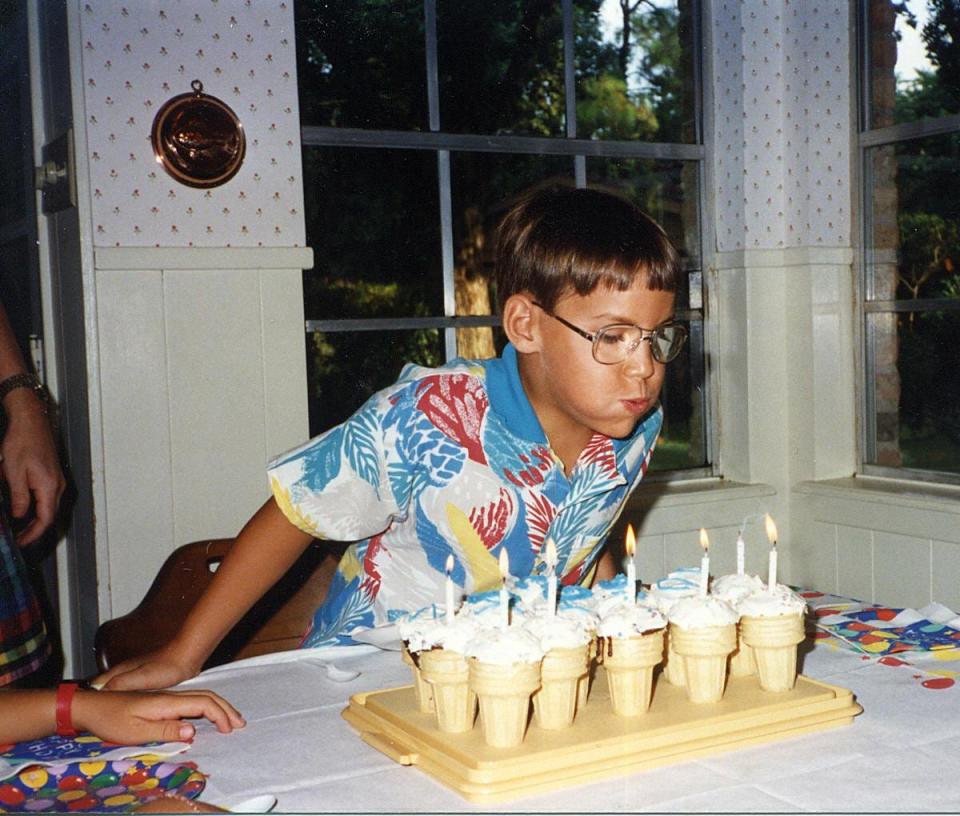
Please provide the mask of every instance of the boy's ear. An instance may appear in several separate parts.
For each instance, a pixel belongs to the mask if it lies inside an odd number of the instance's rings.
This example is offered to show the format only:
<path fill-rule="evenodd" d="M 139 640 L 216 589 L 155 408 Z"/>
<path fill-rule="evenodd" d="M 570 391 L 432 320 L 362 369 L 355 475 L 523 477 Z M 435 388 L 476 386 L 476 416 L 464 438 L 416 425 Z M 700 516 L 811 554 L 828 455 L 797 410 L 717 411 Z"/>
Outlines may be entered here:
<path fill-rule="evenodd" d="M 541 315 L 539 308 L 534 305 L 533 299 L 528 293 L 518 293 L 510 296 L 505 303 L 502 312 L 502 326 L 507 337 L 519 353 L 528 353 L 538 351 L 540 347 L 540 337 L 539 324 Z"/>

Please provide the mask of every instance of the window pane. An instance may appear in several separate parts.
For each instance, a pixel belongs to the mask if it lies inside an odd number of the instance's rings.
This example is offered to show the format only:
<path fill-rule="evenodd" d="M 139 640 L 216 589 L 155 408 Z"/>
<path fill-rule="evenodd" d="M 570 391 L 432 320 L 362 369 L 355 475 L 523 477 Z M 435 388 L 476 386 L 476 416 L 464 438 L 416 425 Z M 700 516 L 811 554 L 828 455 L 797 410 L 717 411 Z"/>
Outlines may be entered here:
<path fill-rule="evenodd" d="M 960 61 L 957 56 L 956 5 L 953 1 L 930 3 L 926 0 L 868 0 L 867 5 L 867 52 L 869 56 L 868 92 L 870 127 L 877 128 L 960 112 Z"/>
<path fill-rule="evenodd" d="M 651 462 L 651 469 L 657 471 L 702 467 L 708 463 L 706 451 L 703 355 L 703 327 L 701 321 L 687 323 L 689 338 L 679 356 L 667 365 L 665 381 L 661 393 L 661 399 L 664 409 L 664 426 Z"/>
<path fill-rule="evenodd" d="M 345 420 L 375 392 L 394 383 L 405 364 L 410 363 L 434 367 L 444 361 L 442 333 L 436 329 L 410 331 L 378 331 L 316 332 L 307 335 L 307 355 L 310 431 L 311 437 Z"/>
<path fill-rule="evenodd" d="M 615 189 L 635 203 L 661 226 L 681 253 L 686 266 L 693 269 L 700 268 L 700 244 L 697 189 L 698 167 L 696 162 L 660 161 L 641 159 L 616 159 L 593 157 L 587 159 L 587 182 Z M 678 294 L 677 304 L 682 308 L 689 307 L 689 293 L 681 290 Z M 699 306 L 698 295 L 694 295 L 694 306 Z"/>
<path fill-rule="evenodd" d="M 428 126 L 422 0 L 391 0 L 390 4 L 376 0 L 296 0 L 295 12 L 301 121 L 305 125 L 424 131 Z"/>
<path fill-rule="evenodd" d="M 956 195 L 960 178 L 960 134 L 951 134 L 888 145 L 868 150 L 866 159 L 871 188 L 871 234 L 868 238 L 868 299 L 960 298 L 960 199 Z"/>
<path fill-rule="evenodd" d="M 439 0 L 437 26 L 441 131 L 461 133 L 563 136 L 565 116 L 561 3 L 519 2 L 515 0 Z"/>
<path fill-rule="evenodd" d="M 874 440 L 868 460 L 872 464 L 960 473 L 960 370 L 956 365 L 957 349 L 960 345 L 960 312 L 930 311 L 922 312 L 869 314 L 867 319 L 868 365 L 873 377 L 872 385 L 874 409 Z"/>
<path fill-rule="evenodd" d="M 436 154 L 429 151 L 304 147 L 303 152 L 307 242 L 314 250 L 315 267 L 304 272 L 305 313 L 308 319 L 438 315 L 443 313 L 437 170 Z"/>
<path fill-rule="evenodd" d="M 582 138 L 657 141 L 662 142 L 696 142 L 695 118 L 693 16 L 694 3 L 690 0 L 653 0 L 649 2 L 624 4 L 617 0 L 602 0 L 597 11 L 594 6 L 575 9 L 576 60 L 577 135 Z"/>
<path fill-rule="evenodd" d="M 496 296 L 494 274 L 495 230 L 511 199 L 533 185 L 554 178 L 573 181 L 573 159 L 569 157 L 530 155 L 455 153 L 451 155 L 451 189 L 453 225 L 456 315 L 496 314 Z M 494 355 L 494 341 L 490 328 L 457 330 L 458 354 L 468 358 L 486 358 Z"/>

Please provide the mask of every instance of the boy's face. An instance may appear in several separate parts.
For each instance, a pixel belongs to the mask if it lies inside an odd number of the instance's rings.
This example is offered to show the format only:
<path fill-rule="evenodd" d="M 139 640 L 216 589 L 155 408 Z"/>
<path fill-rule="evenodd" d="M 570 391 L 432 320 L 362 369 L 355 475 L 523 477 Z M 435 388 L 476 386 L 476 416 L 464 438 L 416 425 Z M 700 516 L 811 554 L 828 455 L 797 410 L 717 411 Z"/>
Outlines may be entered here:
<path fill-rule="evenodd" d="M 593 359 L 592 343 L 534 305 L 530 312 L 530 335 L 533 341 L 521 371 L 532 404 L 554 448 L 585 444 L 595 431 L 614 438 L 625 437 L 633 431 L 638 421 L 656 405 L 665 375 L 665 365 L 653 359 L 650 342 L 645 341 L 621 363 L 607 366 Z M 551 313 L 592 334 L 609 324 L 630 323 L 650 330 L 671 319 L 674 309 L 674 293 L 651 290 L 641 283 L 625 292 L 600 287 L 585 297 L 570 293 L 559 299 Z"/>

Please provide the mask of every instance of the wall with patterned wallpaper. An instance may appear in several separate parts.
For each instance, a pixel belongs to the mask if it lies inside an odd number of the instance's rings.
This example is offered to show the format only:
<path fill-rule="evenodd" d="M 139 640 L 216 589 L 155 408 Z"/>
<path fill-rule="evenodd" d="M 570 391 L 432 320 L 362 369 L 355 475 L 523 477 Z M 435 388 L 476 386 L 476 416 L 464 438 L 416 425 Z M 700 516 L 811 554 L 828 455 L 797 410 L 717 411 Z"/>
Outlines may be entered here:
<path fill-rule="evenodd" d="M 292 0 L 78 0 L 80 7 L 84 96 L 94 241 L 99 246 L 225 247 L 303 246 L 305 240 Z M 190 91 L 193 79 L 202 81 L 204 92 L 218 97 L 233 109 L 244 125 L 247 142 L 245 161 L 235 177 L 220 187 L 200 191 L 175 182 L 154 159 L 150 141 L 151 124 L 160 106 L 171 97 Z"/>
<path fill-rule="evenodd" d="M 720 251 L 818 246 L 850 246 L 851 240 L 849 16 L 847 2 L 814 3 L 803 0 L 718 0 L 713 5 L 714 120 L 717 242 Z"/>

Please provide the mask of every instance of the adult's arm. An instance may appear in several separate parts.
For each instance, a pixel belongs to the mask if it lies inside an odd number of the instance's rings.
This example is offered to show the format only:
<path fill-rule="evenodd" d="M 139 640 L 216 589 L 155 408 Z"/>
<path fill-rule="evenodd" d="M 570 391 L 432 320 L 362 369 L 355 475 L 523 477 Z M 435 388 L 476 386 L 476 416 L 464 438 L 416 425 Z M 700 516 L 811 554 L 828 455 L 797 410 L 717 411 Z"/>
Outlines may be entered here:
<path fill-rule="evenodd" d="M 28 512 L 32 499 L 34 503 L 34 519 L 18 534 L 17 543 L 23 547 L 36 540 L 52 523 L 65 486 L 65 481 L 60 467 L 52 432 L 44 404 L 33 389 L 19 387 L 10 391 L 3 400 L 2 406 L 7 418 L 7 430 L 0 444 L 0 472 L 10 487 L 12 515 L 18 519 Z M 28 372 L 4 310 L 0 305 L 0 383 L 12 376 Z"/>

